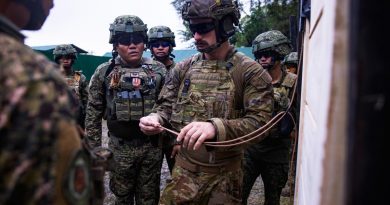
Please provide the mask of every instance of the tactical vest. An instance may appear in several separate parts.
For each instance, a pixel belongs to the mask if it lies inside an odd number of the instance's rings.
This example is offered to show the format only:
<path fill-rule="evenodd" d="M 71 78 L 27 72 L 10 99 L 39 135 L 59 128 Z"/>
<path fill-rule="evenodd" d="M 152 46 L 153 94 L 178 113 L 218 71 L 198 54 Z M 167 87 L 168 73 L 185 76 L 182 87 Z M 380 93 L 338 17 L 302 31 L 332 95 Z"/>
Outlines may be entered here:
<path fill-rule="evenodd" d="M 179 130 L 187 124 L 194 121 L 206 121 L 211 118 L 217 118 L 230 119 L 236 117 L 234 105 L 235 85 L 231 73 L 236 68 L 232 65 L 237 65 L 243 54 L 237 52 L 229 61 L 201 60 L 201 54 L 196 55 L 192 58 L 189 68 L 182 79 L 178 95 L 178 101 L 173 105 L 173 109 L 171 119 L 172 126 L 176 129 Z"/>
<path fill-rule="evenodd" d="M 71 75 L 65 76 L 65 79 L 68 86 L 71 90 L 75 97 L 79 100 L 80 100 L 80 88 L 81 72 L 77 72 L 77 71 L 72 74 L 74 75 Z"/>
<path fill-rule="evenodd" d="M 138 68 L 128 68 L 119 66 L 115 66 L 111 73 L 107 76 L 105 84 L 108 86 L 108 94 L 106 97 L 107 106 L 109 110 L 108 115 L 108 120 L 120 122 L 138 121 L 142 117 L 151 113 L 157 96 L 156 97 L 161 81 L 161 76 L 156 75 L 161 75 L 154 72 L 151 64 L 144 64 Z"/>
<path fill-rule="evenodd" d="M 291 101 L 292 94 L 291 92 L 293 88 L 297 78 L 298 77 L 294 74 L 287 72 L 284 71 L 282 82 L 278 85 L 274 85 L 273 89 L 274 93 L 274 115 L 275 115 L 283 111 L 286 111 Z M 279 123 L 278 126 L 273 127 L 271 130 L 271 138 L 274 137 L 278 137 L 283 136 L 288 137 L 289 131 L 288 132 L 287 130 L 288 134 L 281 130 L 282 123 L 286 120 L 288 120 L 285 118 L 290 118 L 290 115 L 286 115 Z"/>
<path fill-rule="evenodd" d="M 286 110 L 291 100 L 291 90 L 293 87 L 295 83 L 297 76 L 294 74 L 287 72 L 285 72 L 281 84 L 278 86 L 274 85 L 273 89 L 274 93 L 274 109 L 277 114 L 281 111 Z"/>

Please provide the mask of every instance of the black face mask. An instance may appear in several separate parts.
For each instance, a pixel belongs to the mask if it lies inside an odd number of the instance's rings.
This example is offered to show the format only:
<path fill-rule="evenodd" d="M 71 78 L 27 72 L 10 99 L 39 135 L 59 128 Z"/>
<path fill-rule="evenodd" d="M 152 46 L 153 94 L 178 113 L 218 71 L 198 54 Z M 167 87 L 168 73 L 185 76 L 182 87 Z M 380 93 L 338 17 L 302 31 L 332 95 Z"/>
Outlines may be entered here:
<path fill-rule="evenodd" d="M 137 45 L 138 44 L 144 42 L 144 37 L 142 35 L 136 34 L 127 34 L 123 35 L 120 35 L 117 40 L 118 43 L 122 45 L 127 45 L 127 46 L 131 44 Z"/>
<path fill-rule="evenodd" d="M 206 22 L 208 23 L 191 24 L 190 23 L 189 28 L 193 34 L 194 35 L 196 33 L 203 35 L 201 34 L 205 34 L 215 29 L 215 25 L 214 22 Z"/>

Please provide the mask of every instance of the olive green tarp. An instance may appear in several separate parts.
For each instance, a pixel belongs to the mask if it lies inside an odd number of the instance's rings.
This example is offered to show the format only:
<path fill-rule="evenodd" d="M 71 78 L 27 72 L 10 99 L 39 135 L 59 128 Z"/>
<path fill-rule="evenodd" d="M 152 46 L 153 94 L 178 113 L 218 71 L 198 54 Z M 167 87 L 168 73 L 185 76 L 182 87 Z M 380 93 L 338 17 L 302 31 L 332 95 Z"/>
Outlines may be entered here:
<path fill-rule="evenodd" d="M 104 62 L 108 62 L 111 58 L 111 53 L 107 53 L 103 56 L 98 56 L 87 54 L 86 55 L 86 51 L 72 44 L 76 49 L 79 54 L 77 56 L 77 60 L 75 61 L 74 68 L 76 70 L 81 70 L 89 81 L 94 72 L 97 67 Z M 186 49 L 188 50 L 173 50 L 173 54 L 176 55 L 174 61 L 179 62 L 191 56 L 197 52 L 196 50 L 192 50 Z M 48 46 L 31 47 L 35 50 L 43 54 L 47 57 L 54 62 L 53 51 L 56 45 Z M 253 59 L 254 58 L 250 47 L 239 47 L 238 50 Z M 143 55 L 145 57 L 151 57 L 150 50 L 146 50 Z"/>

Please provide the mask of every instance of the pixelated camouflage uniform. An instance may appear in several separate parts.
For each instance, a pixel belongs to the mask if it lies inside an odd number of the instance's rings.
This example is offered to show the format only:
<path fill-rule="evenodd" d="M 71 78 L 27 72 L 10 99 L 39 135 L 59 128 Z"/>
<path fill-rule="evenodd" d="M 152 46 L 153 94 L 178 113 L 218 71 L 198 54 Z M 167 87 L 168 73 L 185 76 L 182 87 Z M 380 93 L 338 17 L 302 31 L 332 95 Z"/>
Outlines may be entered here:
<path fill-rule="evenodd" d="M 167 80 L 161 93 L 155 109 L 163 124 L 171 124 L 175 130 L 179 130 L 192 121 L 208 121 L 213 123 L 217 131 L 216 141 L 227 141 L 248 134 L 262 126 L 271 118 L 273 101 L 272 94 L 271 77 L 260 65 L 248 57 L 231 47 L 225 61 L 215 61 L 205 60 L 200 53 L 176 65 L 171 72 L 172 76 Z M 176 162 L 173 172 L 173 181 L 167 185 L 160 200 L 160 204 L 241 204 L 242 173 L 241 166 L 243 155 L 243 145 L 229 148 L 207 148 L 203 145 L 198 151 L 182 149 L 176 157 Z M 225 94 L 219 92 L 216 97 L 213 92 L 218 92 L 215 87 L 221 88 Z M 208 75 L 209 81 L 199 79 Z M 198 73 L 202 68 L 207 75 Z M 203 89 L 206 96 L 198 95 Z M 227 93 L 228 98 L 222 97 Z M 212 75 L 210 69 L 214 71 Z M 186 103 L 191 102 L 184 107 Z"/>
<path fill-rule="evenodd" d="M 85 116 L 88 97 L 88 82 L 85 76 L 81 70 L 74 70 L 73 67 L 68 71 L 61 67 L 61 72 L 65 79 L 69 87 L 78 101 L 79 105 L 78 118 L 78 123 L 83 129 L 85 126 Z M 77 58 L 76 56 L 77 52 L 75 48 L 74 48 L 69 44 L 58 45 L 53 51 L 53 54 L 56 62 L 59 63 L 59 59 L 63 56 L 70 55 L 74 57 L 73 62 Z"/>
<path fill-rule="evenodd" d="M 175 158 L 171 158 L 171 155 L 174 147 L 177 142 L 176 141 L 176 136 L 175 136 L 168 132 L 163 132 L 162 135 L 163 140 L 162 141 L 162 149 L 163 157 L 165 156 L 166 161 L 170 172 L 172 176 L 172 173 L 175 162 Z M 166 66 L 167 70 L 167 72 L 166 79 L 170 78 L 170 71 L 175 67 L 176 63 L 174 61 L 173 64 L 169 66 Z"/>
<path fill-rule="evenodd" d="M 285 185 L 288 177 L 289 165 L 289 157 L 291 142 L 290 133 L 292 128 L 290 123 L 285 123 L 290 116 L 285 116 L 275 127 L 271 129 L 270 135 L 264 140 L 257 144 L 252 145 L 246 149 L 244 157 L 243 202 L 243 204 L 246 204 L 253 185 L 260 174 L 264 183 L 265 195 L 265 205 L 279 205 L 281 190 Z M 276 66 L 281 66 L 280 61 L 285 55 L 289 53 L 291 48 L 288 39 L 278 31 L 268 31 L 257 36 L 253 43 L 253 52 L 274 51 L 278 54 Z M 273 84 L 274 106 L 274 115 L 282 111 L 286 110 L 291 100 L 292 91 L 297 77 L 295 74 L 289 73 L 284 69 L 282 69 L 282 76 L 280 80 Z M 286 124 L 290 127 L 285 127 Z"/>
<path fill-rule="evenodd" d="M 171 69 L 176 65 L 173 58 L 176 57 L 172 53 L 174 47 L 176 46 L 175 41 L 175 36 L 169 27 L 165 26 L 155 26 L 150 28 L 148 32 L 148 47 L 151 51 L 153 60 L 159 61 L 164 64 L 164 59 L 157 59 L 154 54 L 151 44 L 155 42 L 166 42 L 170 43 L 169 52 L 167 58 L 173 63 L 165 66 L 167 70 L 167 75 L 166 79 L 169 78 L 169 74 Z M 162 139 L 162 145 L 163 157 L 165 156 L 168 166 L 170 173 L 172 174 L 173 167 L 175 162 L 175 158 L 171 158 L 171 156 L 175 142 L 176 136 L 174 136 L 170 133 L 164 131 L 162 134 L 163 141 Z"/>
<path fill-rule="evenodd" d="M 68 74 L 67 74 L 63 72 L 62 73 L 67 83 L 68 87 L 69 87 L 76 98 L 78 100 L 79 106 L 78 124 L 83 128 L 85 127 L 85 119 L 86 111 L 88 96 L 88 82 L 85 76 L 86 75 L 83 75 L 81 71 L 73 71 L 72 73 Z"/>
<path fill-rule="evenodd" d="M 42 55 L 36 53 L 22 43 L 24 37 L 10 21 L 0 15 L 0 81 L 1 85 L 0 102 L 0 204 L 65 204 L 63 183 L 66 182 L 65 177 L 68 173 L 69 164 L 72 157 L 81 147 L 79 136 L 76 129 L 73 113 L 77 110 L 76 102 L 55 65 L 49 61 Z"/>
<path fill-rule="evenodd" d="M 115 164 L 111 171 L 110 180 L 110 189 L 116 196 L 116 204 L 133 204 L 133 198 L 135 195 L 136 204 L 157 204 L 159 199 L 160 189 L 159 191 L 162 156 L 161 148 L 157 144 L 157 136 L 146 136 L 140 131 L 139 124 L 139 119 L 132 119 L 125 121 L 118 121 L 114 111 L 113 94 L 110 90 L 111 73 L 106 73 L 111 63 L 107 62 L 100 65 L 96 70 L 91 79 L 89 87 L 89 94 L 86 119 L 86 124 L 87 138 L 92 146 L 101 146 L 102 126 L 103 113 L 106 111 L 107 115 L 108 134 L 110 138 L 109 144 L 109 148 L 113 151 Z M 160 82 L 164 81 L 164 77 L 166 73 L 164 65 L 148 58 L 142 58 L 140 64 L 141 69 L 147 69 L 155 73 Z M 115 67 L 112 72 L 115 72 L 115 68 L 123 70 L 139 70 L 140 68 L 132 68 L 124 64 L 119 55 L 115 60 Z M 160 83 L 156 85 L 159 90 L 163 84 Z M 157 91 L 154 97 L 156 99 L 159 92 Z M 133 105 L 130 105 L 131 110 Z M 149 113 L 145 112 L 146 116 Z"/>

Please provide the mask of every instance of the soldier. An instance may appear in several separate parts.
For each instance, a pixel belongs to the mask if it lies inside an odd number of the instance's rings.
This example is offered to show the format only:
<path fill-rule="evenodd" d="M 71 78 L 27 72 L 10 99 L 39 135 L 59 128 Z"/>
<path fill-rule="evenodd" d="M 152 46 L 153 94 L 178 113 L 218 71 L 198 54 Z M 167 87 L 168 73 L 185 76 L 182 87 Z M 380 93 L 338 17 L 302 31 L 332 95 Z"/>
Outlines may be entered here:
<path fill-rule="evenodd" d="M 195 44 L 199 53 L 179 63 L 173 68 L 170 78 L 166 81 L 155 107 L 155 112 L 141 119 L 140 126 L 143 132 L 150 135 L 162 132 L 169 123 L 178 132 L 177 141 L 183 143 L 177 156 L 172 176 L 172 182 L 165 187 L 159 204 L 241 204 L 242 196 L 242 172 L 241 165 L 243 157 L 243 146 L 227 148 L 206 147 L 204 142 L 211 141 L 218 142 L 230 140 L 252 132 L 266 123 L 271 117 L 273 104 L 271 78 L 267 72 L 257 63 L 237 50 L 229 44 L 228 40 L 235 32 L 234 25 L 238 26 L 240 15 L 236 1 L 193 0 L 186 2 L 182 10 L 182 17 L 187 22 L 195 40 Z"/>
<path fill-rule="evenodd" d="M 149 29 L 148 34 L 148 47 L 152 54 L 153 59 L 158 61 L 164 64 L 168 72 L 175 66 L 174 57 L 172 53 L 173 49 L 176 45 L 175 44 L 175 36 L 169 27 L 165 26 L 156 26 Z M 163 156 L 166 159 L 170 173 L 172 174 L 172 170 L 175 162 L 174 158 L 175 152 L 173 152 L 173 148 L 176 142 L 175 141 L 176 137 L 167 132 L 163 132 L 163 140 L 162 144 Z"/>
<path fill-rule="evenodd" d="M 286 67 L 286 71 L 289 72 L 294 73 L 292 74 L 297 74 L 298 59 L 298 55 L 297 52 L 292 52 L 287 55 L 286 56 L 283 61 L 283 65 Z"/>
<path fill-rule="evenodd" d="M 19 29 L 32 30 L 39 30 L 53 6 L 53 0 L 1 0 L 0 5 L 0 84 L 1 89 L 0 98 L 0 204 L 72 204 L 76 202 L 80 204 L 88 204 L 88 198 L 91 194 L 89 168 L 86 157 L 81 151 L 81 144 L 79 135 L 77 131 L 74 113 L 77 109 L 76 102 L 59 72 L 57 67 L 42 55 L 36 53 L 30 48 L 23 44 L 24 36 L 20 33 Z"/>
<path fill-rule="evenodd" d="M 279 205 L 281 190 L 285 185 L 288 177 L 289 163 L 289 155 L 291 140 L 289 136 L 294 124 L 291 120 L 291 115 L 287 114 L 281 121 L 281 122 L 271 129 L 270 134 L 265 140 L 257 144 L 249 146 L 245 152 L 243 191 L 243 203 L 246 204 L 249 194 L 256 179 L 260 174 L 264 183 L 265 197 L 264 205 Z M 273 30 L 262 33 L 256 37 L 252 44 L 252 50 L 257 62 L 269 72 L 272 78 L 272 82 L 274 94 L 274 115 L 286 110 L 291 101 L 292 89 L 297 78 L 295 74 L 289 73 L 283 68 L 281 62 L 291 49 L 290 41 L 279 31 Z"/>
<path fill-rule="evenodd" d="M 115 204 L 134 204 L 134 196 L 136 204 L 158 204 L 160 189 L 159 191 L 162 153 L 158 143 L 159 138 L 155 136 L 146 136 L 140 130 L 138 125 L 140 118 L 150 113 L 165 79 L 166 71 L 165 66 L 161 63 L 148 58 L 142 57 L 147 41 L 147 26 L 139 17 L 131 15 L 123 15 L 116 18 L 109 28 L 110 34 L 109 43 L 113 45 L 113 57 L 110 62 L 104 63 L 98 66 L 90 81 L 88 102 L 86 118 L 86 129 L 88 142 L 93 147 L 101 147 L 102 125 L 103 112 L 106 112 L 109 140 L 109 147 L 114 153 L 114 163 L 110 175 L 110 188 L 117 198 Z"/>
<path fill-rule="evenodd" d="M 75 71 L 72 66 L 77 58 L 77 51 L 72 45 L 68 44 L 61 45 L 57 45 L 53 51 L 54 58 L 56 63 L 60 64 L 60 70 L 66 81 L 69 87 L 73 92 L 75 96 L 79 103 L 78 123 L 84 130 L 85 126 L 85 112 L 87 104 L 88 96 L 88 83 L 86 77 L 82 73 L 82 71 Z"/>

